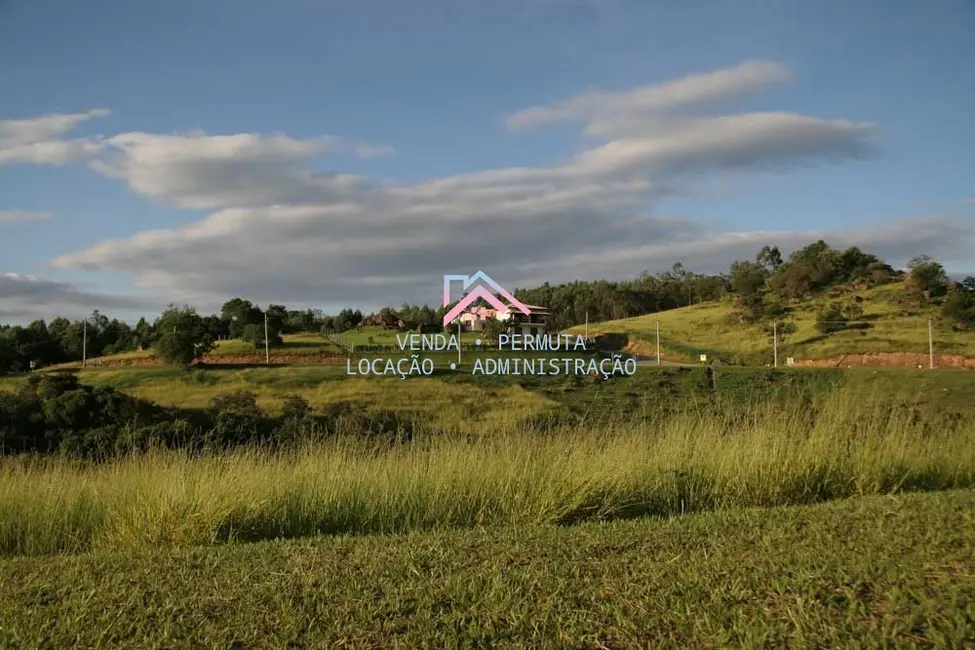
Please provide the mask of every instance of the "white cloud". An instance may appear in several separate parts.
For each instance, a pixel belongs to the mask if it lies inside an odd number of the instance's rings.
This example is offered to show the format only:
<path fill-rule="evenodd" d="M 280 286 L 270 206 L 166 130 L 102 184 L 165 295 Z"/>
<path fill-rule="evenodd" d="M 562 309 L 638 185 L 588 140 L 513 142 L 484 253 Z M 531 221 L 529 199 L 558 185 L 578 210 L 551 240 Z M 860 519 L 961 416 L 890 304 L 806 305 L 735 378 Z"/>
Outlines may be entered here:
<path fill-rule="evenodd" d="M 122 179 L 137 193 L 188 208 L 219 208 L 292 203 L 328 203 L 343 200 L 359 190 L 364 181 L 352 175 L 311 173 L 302 169 L 301 162 L 322 156 L 343 153 L 351 148 L 339 138 L 331 136 L 300 140 L 281 134 L 262 135 L 257 134 L 209 135 L 202 133 L 163 135 L 136 132 L 116 135 L 106 140 L 106 154 L 89 164 L 106 177 Z M 383 153 L 377 146 L 366 151 Z"/>
<path fill-rule="evenodd" d="M 356 155 L 362 158 L 369 158 L 395 155 L 397 150 L 393 147 L 388 145 L 359 144 L 354 149 Z"/>
<path fill-rule="evenodd" d="M 631 134 L 642 121 L 650 117 L 695 104 L 707 103 L 750 94 L 776 83 L 782 83 L 790 78 L 790 72 L 777 62 L 757 60 L 708 73 L 689 75 L 675 81 L 645 86 L 624 92 L 590 91 L 557 103 L 524 109 L 506 117 L 505 122 L 510 129 L 522 130 L 564 121 L 585 120 L 590 123 L 586 131 L 594 135 L 607 136 Z"/>
<path fill-rule="evenodd" d="M 24 221 L 28 221 L 45 220 L 50 218 L 54 215 L 49 212 L 28 211 L 18 210 L 0 210 L 0 223 L 4 223 Z"/>
<path fill-rule="evenodd" d="M 16 163 L 63 164 L 72 163 L 90 158 L 98 154 L 102 147 L 97 139 L 79 139 L 61 140 L 60 136 L 74 129 L 83 122 L 96 117 L 106 117 L 110 112 L 106 109 L 93 109 L 82 113 L 64 114 L 51 114 L 31 119 L 0 119 L 0 165 Z"/>
<path fill-rule="evenodd" d="M 156 302 L 142 296 L 112 294 L 86 290 L 78 285 L 41 279 L 34 276 L 11 273 L 0 273 L 0 320 L 31 320 L 41 318 L 49 319 L 56 316 L 84 317 L 96 309 L 105 312 L 124 310 L 159 310 Z"/>
<path fill-rule="evenodd" d="M 106 151 L 90 164 L 101 173 L 122 180 L 141 195 L 187 207 L 213 209 L 211 215 L 191 224 L 108 241 L 57 257 L 56 267 L 129 273 L 137 286 L 212 310 L 231 295 L 292 304 L 358 305 L 436 300 L 442 274 L 482 268 L 500 282 L 516 285 L 600 277 L 631 277 L 644 269 L 661 270 L 680 258 L 697 270 L 724 270 L 733 259 L 751 256 L 767 242 L 789 249 L 825 234 L 805 231 L 758 233 L 713 232 L 696 220 L 657 214 L 662 201 L 693 188 L 700 177 L 860 159 L 874 155 L 874 125 L 777 111 L 690 117 L 668 113 L 682 107 L 743 95 L 789 78 L 780 65 L 761 61 L 623 93 L 589 93 L 557 105 L 527 109 L 508 121 L 521 128 L 566 119 L 585 120 L 587 131 L 604 139 L 564 163 L 543 167 L 509 167 L 455 175 L 414 184 L 386 183 L 340 173 L 312 173 L 309 162 L 323 155 L 376 153 L 373 149 L 329 137 L 302 141 L 285 135 L 122 134 L 106 139 Z M 953 220 L 932 231 L 926 222 L 861 232 L 827 232 L 835 246 L 850 240 L 879 254 L 958 254 L 970 233 Z"/>

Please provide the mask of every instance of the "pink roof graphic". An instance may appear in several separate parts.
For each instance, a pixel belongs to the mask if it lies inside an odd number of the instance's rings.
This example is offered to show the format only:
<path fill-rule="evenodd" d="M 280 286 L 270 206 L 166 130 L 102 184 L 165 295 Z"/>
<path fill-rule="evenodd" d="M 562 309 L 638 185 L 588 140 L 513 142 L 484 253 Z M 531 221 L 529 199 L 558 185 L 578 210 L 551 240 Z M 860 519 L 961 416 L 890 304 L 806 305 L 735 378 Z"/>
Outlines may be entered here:
<path fill-rule="evenodd" d="M 445 327 L 455 319 L 479 298 L 482 298 L 501 313 L 506 313 L 513 308 L 528 316 L 531 312 L 529 307 L 519 301 L 510 293 L 494 281 L 482 271 L 479 270 L 471 276 L 459 275 L 444 275 L 444 307 L 450 304 L 450 288 L 451 282 L 458 281 L 463 282 L 463 289 L 466 290 L 479 280 L 484 283 L 470 292 L 444 316 L 443 323 Z M 507 305 L 493 293 L 484 286 L 487 285 L 510 303 Z"/>

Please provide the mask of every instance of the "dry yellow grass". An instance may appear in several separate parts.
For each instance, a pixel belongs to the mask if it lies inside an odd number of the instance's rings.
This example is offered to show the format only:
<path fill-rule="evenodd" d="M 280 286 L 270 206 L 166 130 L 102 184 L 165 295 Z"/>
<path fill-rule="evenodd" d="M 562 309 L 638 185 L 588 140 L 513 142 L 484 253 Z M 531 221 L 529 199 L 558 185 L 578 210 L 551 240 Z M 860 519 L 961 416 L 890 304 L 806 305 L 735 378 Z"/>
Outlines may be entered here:
<path fill-rule="evenodd" d="M 936 306 L 915 307 L 905 316 L 897 302 L 904 290 L 900 283 L 850 293 L 837 298 L 820 298 L 806 302 L 795 308 L 789 319 L 799 329 L 779 346 L 780 361 L 789 355 L 797 359 L 823 359 L 847 354 L 890 353 L 904 352 L 922 354 L 928 353 L 928 320 L 933 319 L 935 353 L 975 357 L 975 332 L 952 332 L 951 325 L 940 318 Z M 772 361 L 772 340 L 760 325 L 737 322 L 730 318 L 735 306 L 731 298 L 648 315 L 588 325 L 590 334 L 620 333 L 629 335 L 632 343 L 644 354 L 656 354 L 656 325 L 659 320 L 662 352 L 673 356 L 695 357 L 699 353 L 720 354 Z M 816 314 L 823 305 L 834 301 L 849 302 L 854 294 L 861 297 L 864 314 L 861 320 L 871 326 L 862 330 L 849 330 L 822 336 L 815 327 Z M 568 331 L 581 334 L 583 327 L 575 327 Z"/>
<path fill-rule="evenodd" d="M 222 455 L 195 457 L 179 452 L 156 452 L 97 465 L 76 464 L 55 458 L 0 458 L 0 554 L 34 554 L 208 544 L 232 538 L 259 539 L 329 533 L 391 532 L 441 527 L 559 522 L 641 515 L 667 515 L 704 509 L 810 503 L 833 498 L 907 490 L 965 488 L 975 486 L 975 427 L 969 422 L 951 430 L 927 431 L 902 412 L 892 413 L 882 402 L 866 403 L 859 394 L 837 394 L 831 407 L 811 422 L 801 408 L 768 407 L 746 420 L 689 414 L 655 422 L 607 425 L 598 429 L 571 428 L 547 435 L 523 431 L 513 418 L 496 424 L 485 437 L 421 436 L 414 443 L 380 451 L 362 439 L 340 438 L 279 455 L 262 449 L 242 449 Z"/>

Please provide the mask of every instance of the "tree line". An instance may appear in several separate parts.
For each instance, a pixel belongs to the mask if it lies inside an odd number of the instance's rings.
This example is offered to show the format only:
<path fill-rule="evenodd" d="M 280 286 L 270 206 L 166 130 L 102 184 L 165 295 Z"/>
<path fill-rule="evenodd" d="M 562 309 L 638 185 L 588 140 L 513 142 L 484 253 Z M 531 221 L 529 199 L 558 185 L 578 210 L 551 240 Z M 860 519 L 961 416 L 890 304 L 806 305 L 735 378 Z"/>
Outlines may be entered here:
<path fill-rule="evenodd" d="M 239 391 L 215 397 L 205 409 L 181 409 L 161 406 L 120 392 L 111 387 L 86 385 L 79 382 L 75 372 L 59 372 L 30 374 L 27 382 L 16 391 L 0 391 L 0 454 L 58 454 L 78 459 L 102 460 L 155 448 L 179 448 L 198 453 L 228 449 L 238 445 L 289 446 L 341 435 L 368 436 L 381 443 L 409 440 L 413 433 L 413 423 L 408 417 L 384 410 L 366 412 L 353 402 L 340 402 L 315 410 L 299 395 L 286 396 L 280 414 L 271 415 L 260 407 L 253 392 Z M 198 370 L 183 379 L 190 382 L 200 376 Z"/>
<path fill-rule="evenodd" d="M 544 306 L 550 313 L 549 330 L 561 330 L 574 325 L 638 316 L 732 296 L 737 306 L 733 316 L 744 322 L 763 323 L 771 333 L 772 322 L 780 323 L 778 334 L 784 338 L 792 332 L 787 316 L 792 304 L 840 285 L 871 286 L 905 280 L 905 298 L 939 304 L 943 316 L 959 328 L 975 328 L 975 278 L 952 282 L 940 263 L 924 255 L 911 260 L 906 271 L 895 269 L 881 259 L 854 246 L 843 250 L 835 249 L 820 239 L 784 257 L 776 246 L 764 246 L 752 260 L 734 261 L 727 273 L 697 274 L 677 262 L 667 271 L 653 275 L 645 271 L 638 278 L 622 281 L 585 281 L 516 289 L 514 295 L 527 304 Z M 265 309 L 237 296 L 223 304 L 219 314 L 202 316 L 193 307 L 172 305 L 151 323 L 142 317 L 134 327 L 96 311 L 84 322 L 58 317 L 47 323 L 41 319 L 24 326 L 0 325 L 0 372 L 27 371 L 33 362 L 39 367 L 114 353 L 153 348 L 164 359 L 187 366 L 204 357 L 222 339 L 244 339 L 259 348 L 282 345 L 282 334 L 305 332 L 337 334 L 370 325 L 402 330 L 437 329 L 449 307 L 405 304 L 398 308 L 386 307 L 372 314 L 347 308 L 329 316 L 320 310 L 290 310 L 284 305 L 271 304 Z M 856 304 L 832 302 L 818 316 L 820 330 L 825 334 L 857 321 L 863 315 Z"/>

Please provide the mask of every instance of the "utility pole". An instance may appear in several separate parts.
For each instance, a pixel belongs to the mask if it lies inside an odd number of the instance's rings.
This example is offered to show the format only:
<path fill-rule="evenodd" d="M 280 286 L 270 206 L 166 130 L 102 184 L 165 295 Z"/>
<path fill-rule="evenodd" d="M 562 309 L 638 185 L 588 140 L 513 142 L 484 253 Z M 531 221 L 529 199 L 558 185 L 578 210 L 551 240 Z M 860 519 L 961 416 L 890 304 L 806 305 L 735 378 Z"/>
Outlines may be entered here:
<path fill-rule="evenodd" d="M 83 352 L 82 365 L 84 369 L 86 366 L 86 356 L 87 334 L 87 316 L 83 323 Z"/>
<path fill-rule="evenodd" d="M 773 365 L 777 368 L 777 322 L 773 321 L 773 353 L 774 357 L 773 361 Z"/>
<path fill-rule="evenodd" d="M 659 323 L 659 319 L 656 322 L 656 347 L 657 365 L 659 366 L 661 365 L 660 350 L 660 338 Z"/>
<path fill-rule="evenodd" d="M 457 324 L 458 356 L 457 363 L 459 368 L 461 361 L 461 347 L 462 343 L 461 334 L 462 334 L 461 329 L 461 323 L 458 318 Z"/>
<path fill-rule="evenodd" d="M 269 348 L 268 329 L 268 325 L 267 312 L 265 312 L 264 315 L 265 344 L 266 358 L 266 365 L 269 365 Z"/>
<path fill-rule="evenodd" d="M 932 321 L 930 318 L 928 321 L 929 349 L 929 365 L 930 369 L 935 369 L 933 346 L 933 340 Z"/>
<path fill-rule="evenodd" d="M 585 320 L 585 339 L 588 343 L 589 338 L 588 333 L 588 311 L 586 311 Z"/>

